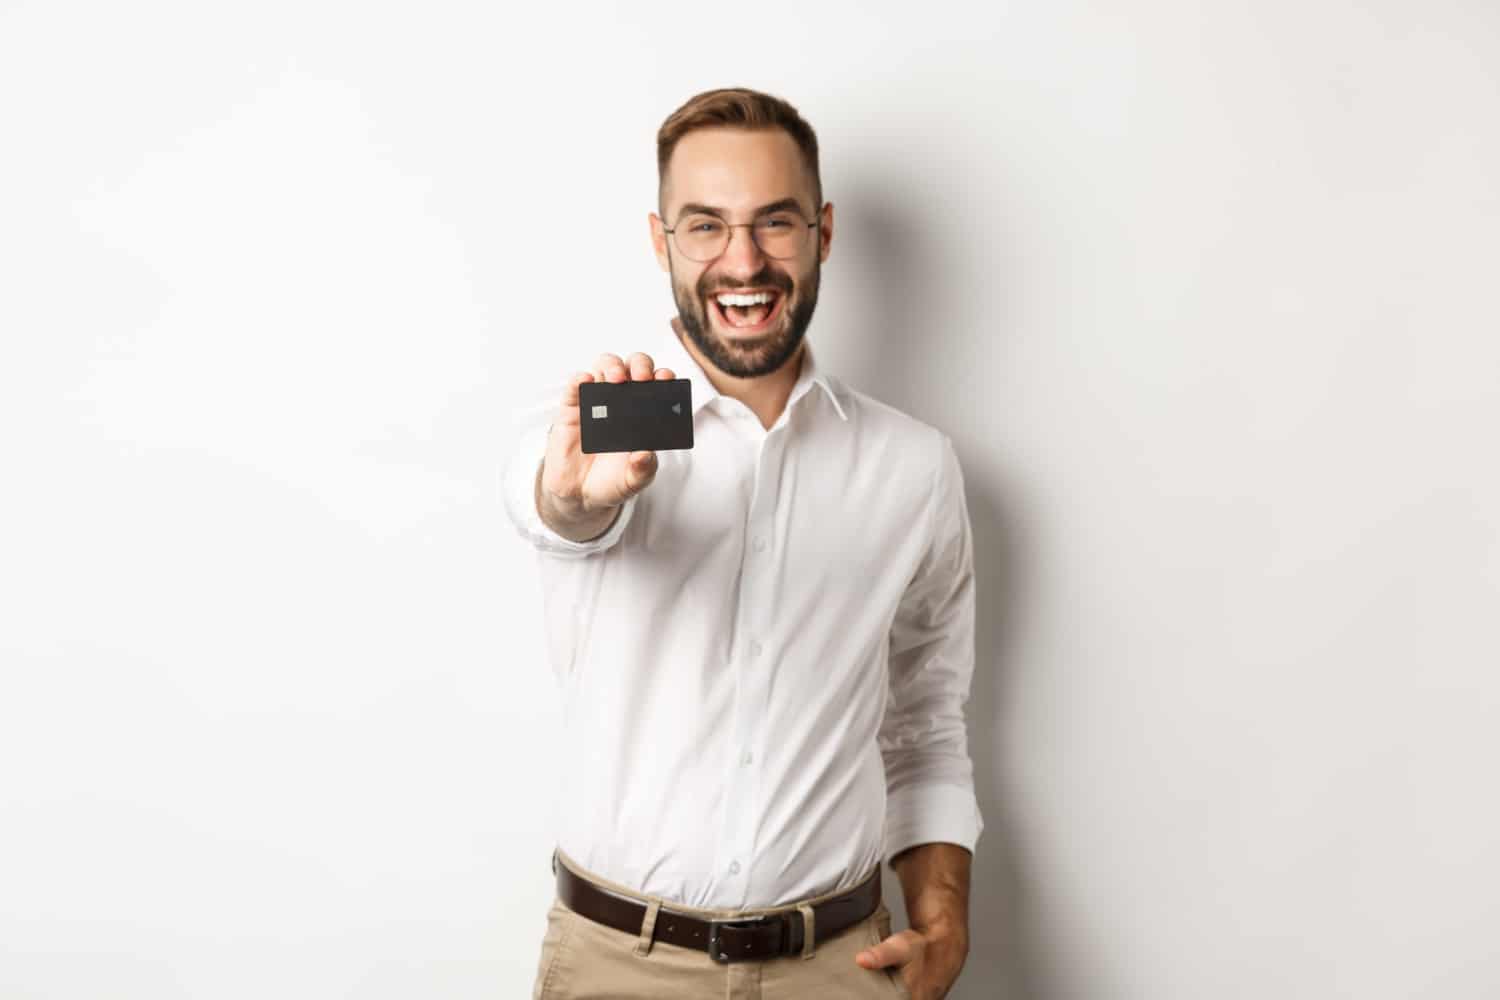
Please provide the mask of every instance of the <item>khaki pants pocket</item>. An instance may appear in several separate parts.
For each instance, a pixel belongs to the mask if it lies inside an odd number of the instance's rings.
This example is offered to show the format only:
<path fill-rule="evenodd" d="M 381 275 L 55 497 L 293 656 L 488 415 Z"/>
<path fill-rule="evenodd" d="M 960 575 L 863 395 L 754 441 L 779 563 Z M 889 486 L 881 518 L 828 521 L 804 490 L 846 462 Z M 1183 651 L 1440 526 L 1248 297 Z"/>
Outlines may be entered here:
<path fill-rule="evenodd" d="M 558 967 L 558 959 L 567 943 L 572 915 L 559 901 L 554 900 L 547 914 L 547 927 L 543 938 L 537 973 L 532 994 L 532 1000 L 549 1000 L 557 995 L 554 991 L 554 982 Z"/>
<path fill-rule="evenodd" d="M 875 912 L 873 923 L 875 932 L 873 936 L 872 944 L 878 944 L 893 933 L 892 914 L 882 901 Z M 883 970 L 896 996 L 904 1000 L 911 1000 L 911 994 L 906 986 L 899 967 L 888 967 Z"/>

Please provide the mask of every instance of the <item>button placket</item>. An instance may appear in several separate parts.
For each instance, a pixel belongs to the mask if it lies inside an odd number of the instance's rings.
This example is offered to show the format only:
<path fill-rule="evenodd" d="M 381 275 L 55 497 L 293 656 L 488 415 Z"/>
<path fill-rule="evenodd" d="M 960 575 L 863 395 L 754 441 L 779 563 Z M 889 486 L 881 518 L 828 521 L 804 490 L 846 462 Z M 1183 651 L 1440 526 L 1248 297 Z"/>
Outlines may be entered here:
<path fill-rule="evenodd" d="M 747 642 L 736 666 L 737 673 L 734 738 L 731 747 L 741 748 L 732 754 L 730 760 L 730 777 L 726 787 L 726 843 L 729 860 L 726 869 L 728 876 L 736 880 L 737 893 L 741 900 L 748 898 L 748 868 L 753 849 L 754 823 L 750 821 L 756 799 L 758 782 L 754 769 L 748 767 L 748 751 L 742 749 L 754 745 L 758 739 L 758 721 L 753 707 L 760 702 L 760 685 L 756 664 L 762 649 L 761 642 L 752 638 Z"/>
<path fill-rule="evenodd" d="M 753 791 L 747 782 L 745 769 L 739 765 L 739 754 L 731 752 L 727 761 L 723 818 L 720 842 L 723 846 L 722 870 L 731 880 L 737 880 L 742 869 L 741 859 L 749 857 L 744 833 L 751 824 L 749 818 Z M 747 655 L 741 652 L 732 665 L 735 677 L 735 698 L 730 749 L 744 745 L 750 720 L 746 708 L 746 686 L 750 672 L 746 665 Z M 736 884 L 736 895 L 744 896 L 743 887 Z"/>
<path fill-rule="evenodd" d="M 770 581 L 770 574 L 761 571 L 762 562 L 749 554 L 766 552 L 779 478 L 776 467 L 777 446 L 774 439 L 768 443 L 763 439 L 757 450 L 749 513 L 745 523 L 750 542 L 741 565 L 737 633 L 746 639 L 736 660 L 736 701 L 732 767 L 726 792 L 727 876 L 742 880 L 737 886 L 741 899 L 748 898 L 749 867 L 754 851 L 754 824 L 745 820 L 759 793 L 759 769 L 751 766 L 756 759 L 754 750 L 762 743 L 767 698 L 765 657 L 766 651 L 760 629 L 759 613 L 769 604 L 763 589 Z"/>

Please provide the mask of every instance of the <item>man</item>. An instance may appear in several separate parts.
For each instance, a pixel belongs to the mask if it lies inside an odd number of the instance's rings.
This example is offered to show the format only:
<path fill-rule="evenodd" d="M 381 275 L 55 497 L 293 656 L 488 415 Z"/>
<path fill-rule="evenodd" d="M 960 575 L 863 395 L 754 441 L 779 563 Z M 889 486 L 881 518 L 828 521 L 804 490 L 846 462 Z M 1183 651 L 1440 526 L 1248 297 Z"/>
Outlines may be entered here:
<path fill-rule="evenodd" d="M 984 824 L 974 794 L 963 712 L 973 668 L 974 582 L 970 531 L 959 464 L 947 435 L 848 387 L 818 366 L 805 339 L 834 232 L 833 205 L 823 203 L 815 133 L 787 102 L 752 90 L 730 89 L 700 93 L 666 119 L 658 134 L 659 213 L 648 216 L 656 257 L 670 277 L 678 314 L 650 353 L 604 354 L 569 380 L 548 426 L 525 433 L 505 473 L 509 516 L 538 551 L 551 658 L 564 701 L 561 761 L 557 848 L 552 862 L 559 886 L 544 939 L 533 998 L 612 997 L 842 998 L 896 996 L 940 1000 L 955 981 L 967 955 L 970 857 Z M 677 452 L 581 453 L 579 384 L 672 378 L 691 379 L 695 447 Z M 899 875 L 912 928 L 893 934 L 880 891 L 883 857 Z M 584 307 L 606 322 L 615 321 L 605 300 Z"/>

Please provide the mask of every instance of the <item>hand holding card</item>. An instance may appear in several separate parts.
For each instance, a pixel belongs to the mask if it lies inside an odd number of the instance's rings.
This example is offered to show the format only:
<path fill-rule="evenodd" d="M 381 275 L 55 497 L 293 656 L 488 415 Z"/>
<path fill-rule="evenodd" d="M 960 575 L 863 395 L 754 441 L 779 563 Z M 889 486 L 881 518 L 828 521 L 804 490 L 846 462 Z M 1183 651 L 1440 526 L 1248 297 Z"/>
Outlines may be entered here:
<path fill-rule="evenodd" d="M 626 361 L 613 354 L 599 355 L 593 372 L 580 372 L 571 377 L 548 435 L 546 455 L 538 475 L 538 510 L 546 523 L 567 536 L 601 534 L 611 524 L 618 507 L 652 483 L 657 467 L 655 448 L 691 447 L 691 411 L 686 379 L 677 379 L 671 369 L 655 368 L 650 356 L 636 351 Z M 604 393 L 587 407 L 581 406 L 581 396 Z M 619 418 L 605 430 L 611 412 Z M 686 444 L 682 443 L 682 422 L 686 422 Z M 584 420 L 595 424 L 585 431 Z M 605 407 L 600 416 L 593 407 Z"/>

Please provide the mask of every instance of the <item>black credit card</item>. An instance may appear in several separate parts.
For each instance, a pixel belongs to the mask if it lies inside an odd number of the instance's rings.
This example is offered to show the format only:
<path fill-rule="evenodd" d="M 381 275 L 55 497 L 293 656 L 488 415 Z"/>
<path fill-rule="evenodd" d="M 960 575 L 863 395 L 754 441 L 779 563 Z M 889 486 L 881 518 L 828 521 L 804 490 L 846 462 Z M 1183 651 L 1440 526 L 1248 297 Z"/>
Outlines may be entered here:
<path fill-rule="evenodd" d="M 693 448 L 693 431 L 690 378 L 619 382 L 587 382 L 579 384 L 581 451 L 587 453 L 677 450 Z"/>

